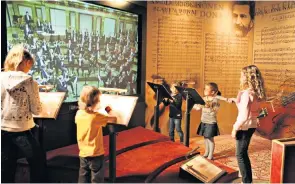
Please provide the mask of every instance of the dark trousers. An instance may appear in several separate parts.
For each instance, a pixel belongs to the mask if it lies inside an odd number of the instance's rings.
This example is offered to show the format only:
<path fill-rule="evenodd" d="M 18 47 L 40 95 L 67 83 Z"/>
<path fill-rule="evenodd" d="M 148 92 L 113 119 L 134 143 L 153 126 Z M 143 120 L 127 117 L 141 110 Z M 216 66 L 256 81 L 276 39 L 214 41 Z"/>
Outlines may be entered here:
<path fill-rule="evenodd" d="M 80 161 L 79 178 L 79 183 L 103 183 L 104 181 L 104 155 L 100 155 L 102 156 L 92 157 L 80 157 Z"/>
<path fill-rule="evenodd" d="M 1 140 L 2 138 L 1 145 L 1 183 L 13 183 L 14 181 L 16 169 L 17 160 L 19 156 L 19 154 L 24 155 L 28 162 L 30 167 L 30 183 L 40 183 L 45 181 L 46 158 L 45 153 L 35 138 L 30 130 L 22 132 L 9 132 L 1 130 Z"/>
<path fill-rule="evenodd" d="M 183 132 L 181 128 L 181 119 L 177 119 L 171 118 L 169 120 L 169 134 L 170 140 L 174 141 L 174 131 L 176 127 L 176 131 L 178 132 L 180 138 L 180 142 L 183 142 Z"/>
<path fill-rule="evenodd" d="M 248 154 L 248 149 L 250 142 L 252 136 L 255 131 L 255 128 L 251 128 L 245 131 L 243 130 L 239 130 L 236 135 L 236 155 L 240 172 L 242 176 L 242 179 L 243 183 L 252 183 L 252 172 L 251 163 Z"/>

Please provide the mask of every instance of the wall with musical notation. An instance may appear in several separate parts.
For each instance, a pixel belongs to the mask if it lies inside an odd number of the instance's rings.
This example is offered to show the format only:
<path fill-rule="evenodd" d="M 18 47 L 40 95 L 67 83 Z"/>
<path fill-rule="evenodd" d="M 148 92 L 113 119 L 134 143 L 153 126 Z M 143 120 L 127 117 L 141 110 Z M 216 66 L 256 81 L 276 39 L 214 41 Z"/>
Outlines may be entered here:
<path fill-rule="evenodd" d="M 261 134 L 270 138 L 291 137 L 295 137 L 295 2 L 293 1 L 279 2 L 256 2 L 256 10 L 253 45 L 253 64 L 257 65 L 260 68 L 264 78 L 268 99 L 264 106 L 268 108 L 269 115 L 265 118 L 261 119 L 261 126 L 257 129 Z"/>
<path fill-rule="evenodd" d="M 262 105 L 269 110 L 269 116 L 261 120 L 262 125 L 258 130 L 261 135 L 272 138 L 295 136 L 295 122 L 294 109 L 295 75 L 295 2 L 253 2 L 245 6 L 239 6 L 232 2 L 223 2 L 149 1 L 147 8 L 147 25 L 146 80 L 150 82 L 166 83 L 170 84 L 174 81 L 181 81 L 189 84 L 189 87 L 194 87 L 203 96 L 204 83 L 213 82 L 217 83 L 223 97 L 235 97 L 239 89 L 239 81 L 241 68 L 250 64 L 255 64 L 260 68 L 265 79 L 268 101 Z M 218 122 L 221 134 L 227 134 L 231 132 L 233 124 L 237 116 L 236 105 L 222 102 L 218 115 Z M 154 93 L 146 84 L 146 125 L 150 128 L 153 123 L 154 107 L 156 103 Z M 160 128 L 162 133 L 168 135 L 169 127 L 169 108 L 160 104 Z M 191 137 L 196 136 L 196 130 L 200 122 L 200 112 L 192 109 L 190 131 Z M 284 116 L 275 122 L 271 117 Z M 181 125 L 184 129 L 184 117 Z M 183 105 L 183 115 L 185 111 L 185 105 Z M 293 126 L 289 123 L 286 122 L 293 122 Z"/>

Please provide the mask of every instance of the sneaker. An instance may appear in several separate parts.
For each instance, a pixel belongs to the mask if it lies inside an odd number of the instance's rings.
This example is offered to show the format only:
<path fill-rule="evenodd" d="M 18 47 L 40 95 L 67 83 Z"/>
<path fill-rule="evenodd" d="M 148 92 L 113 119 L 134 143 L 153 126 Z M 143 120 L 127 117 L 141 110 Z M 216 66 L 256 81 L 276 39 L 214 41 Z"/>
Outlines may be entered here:
<path fill-rule="evenodd" d="M 213 156 L 212 158 L 207 157 L 208 160 L 212 160 L 213 161 L 214 160 Z"/>

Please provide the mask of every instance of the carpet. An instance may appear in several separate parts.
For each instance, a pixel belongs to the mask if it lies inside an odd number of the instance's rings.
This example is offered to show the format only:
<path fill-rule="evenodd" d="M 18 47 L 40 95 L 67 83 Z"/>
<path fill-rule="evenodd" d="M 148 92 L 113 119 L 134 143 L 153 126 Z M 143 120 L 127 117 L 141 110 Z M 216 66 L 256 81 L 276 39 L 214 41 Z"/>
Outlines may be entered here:
<path fill-rule="evenodd" d="M 252 167 L 253 179 L 268 182 L 270 178 L 271 154 L 271 140 L 266 139 L 254 134 L 251 140 L 248 153 L 250 158 Z M 239 170 L 237 162 L 235 155 L 235 140 L 229 135 L 222 135 L 214 138 L 215 140 L 215 147 L 214 156 L 215 160 L 221 163 L 234 169 Z M 202 155 L 204 152 L 204 140 L 200 137 L 195 138 L 191 138 L 190 143 L 190 147 L 192 148 L 200 146 L 199 152 L 200 151 Z"/>

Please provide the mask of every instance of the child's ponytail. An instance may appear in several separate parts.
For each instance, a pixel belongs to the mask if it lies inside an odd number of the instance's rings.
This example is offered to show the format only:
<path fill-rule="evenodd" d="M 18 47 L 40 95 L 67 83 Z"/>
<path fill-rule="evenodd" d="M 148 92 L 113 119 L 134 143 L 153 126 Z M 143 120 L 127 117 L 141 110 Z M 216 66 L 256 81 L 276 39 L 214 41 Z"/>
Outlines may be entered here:
<path fill-rule="evenodd" d="M 221 96 L 221 92 L 218 90 L 216 95 Z"/>

